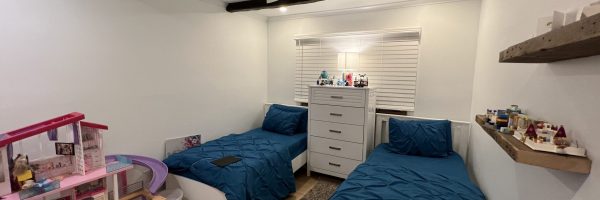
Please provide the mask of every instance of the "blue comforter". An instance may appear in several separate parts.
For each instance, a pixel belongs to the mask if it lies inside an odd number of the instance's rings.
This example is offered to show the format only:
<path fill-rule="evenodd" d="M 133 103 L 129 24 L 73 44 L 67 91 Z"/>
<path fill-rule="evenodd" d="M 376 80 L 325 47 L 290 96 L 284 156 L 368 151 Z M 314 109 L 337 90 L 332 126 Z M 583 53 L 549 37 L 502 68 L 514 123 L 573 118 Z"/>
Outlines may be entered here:
<path fill-rule="evenodd" d="M 386 148 L 387 144 L 382 144 L 377 147 L 369 157 L 366 162 L 358 166 L 340 186 L 330 200 L 378 199 L 393 199 L 397 200 L 408 199 L 437 200 L 480 200 L 485 198 L 482 192 L 470 181 L 461 157 L 457 154 L 453 152 L 450 156 L 443 158 L 437 158 L 413 156 L 396 154 L 391 152 Z"/>
<path fill-rule="evenodd" d="M 291 165 L 291 158 L 287 146 L 281 144 L 267 138 L 249 134 L 232 134 L 206 143 L 200 146 L 170 156 L 163 161 L 169 168 L 170 173 L 181 175 L 204 183 L 219 189 L 225 193 L 227 199 L 232 200 L 261 199 L 281 199 L 285 197 L 290 193 L 295 192 L 295 181 Z M 214 165 L 210 162 L 226 156 L 235 156 L 241 158 L 241 161 L 222 168 Z"/>

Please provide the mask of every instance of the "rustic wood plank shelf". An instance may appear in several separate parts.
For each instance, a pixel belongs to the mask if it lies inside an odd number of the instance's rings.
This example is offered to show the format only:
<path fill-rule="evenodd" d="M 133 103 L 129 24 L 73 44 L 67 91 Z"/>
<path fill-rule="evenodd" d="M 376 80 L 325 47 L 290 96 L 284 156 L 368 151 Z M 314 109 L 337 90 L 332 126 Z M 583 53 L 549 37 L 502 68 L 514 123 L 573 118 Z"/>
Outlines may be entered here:
<path fill-rule="evenodd" d="M 527 146 L 515 138 L 510 134 L 499 133 L 493 126 L 485 123 L 485 116 L 481 115 L 476 116 L 476 121 L 483 129 L 487 133 L 496 141 L 499 145 L 514 161 L 525 164 L 537 166 L 559 170 L 585 174 L 589 174 L 591 170 L 591 165 L 592 161 L 588 158 L 567 155 L 563 155 L 545 152 L 536 151 Z"/>
<path fill-rule="evenodd" d="M 530 39 L 510 47 L 500 53 L 500 62 L 507 63 L 547 63 L 578 58 L 600 55 L 600 14 L 597 14 L 544 34 Z"/>

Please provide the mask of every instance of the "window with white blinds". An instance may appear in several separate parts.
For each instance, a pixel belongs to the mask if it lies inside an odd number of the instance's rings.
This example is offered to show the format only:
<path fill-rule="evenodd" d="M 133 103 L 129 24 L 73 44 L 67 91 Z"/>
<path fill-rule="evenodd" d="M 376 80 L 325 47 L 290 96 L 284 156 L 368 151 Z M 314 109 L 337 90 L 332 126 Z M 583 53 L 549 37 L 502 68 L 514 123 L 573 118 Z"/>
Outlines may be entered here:
<path fill-rule="evenodd" d="M 341 33 L 322 35 L 296 37 L 296 67 L 295 90 L 295 100 L 299 102 L 308 102 L 308 85 L 315 85 L 321 71 L 326 70 L 330 76 L 340 77 L 344 71 L 355 74 L 367 74 L 369 81 L 369 87 L 375 87 L 377 96 L 377 108 L 382 109 L 409 111 L 414 111 L 415 105 L 417 78 L 417 72 L 419 57 L 420 29 L 404 29 L 402 30 Z M 342 68 L 338 62 L 338 53 L 349 53 L 358 54 L 358 63 L 354 64 L 349 68 Z"/>

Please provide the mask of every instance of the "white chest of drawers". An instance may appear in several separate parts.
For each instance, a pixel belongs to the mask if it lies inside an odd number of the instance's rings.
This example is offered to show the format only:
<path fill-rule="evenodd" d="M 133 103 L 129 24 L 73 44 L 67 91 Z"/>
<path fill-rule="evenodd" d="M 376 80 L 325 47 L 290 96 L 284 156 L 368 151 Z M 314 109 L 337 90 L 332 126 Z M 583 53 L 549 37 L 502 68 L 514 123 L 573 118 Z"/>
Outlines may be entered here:
<path fill-rule="evenodd" d="M 342 178 L 347 178 L 348 174 L 353 171 L 355 167 L 366 160 L 367 156 L 373 148 L 375 115 L 375 98 L 374 89 L 369 88 L 335 87 L 309 86 L 309 126 L 308 130 L 309 134 L 308 143 L 308 174 L 313 171 Z"/>

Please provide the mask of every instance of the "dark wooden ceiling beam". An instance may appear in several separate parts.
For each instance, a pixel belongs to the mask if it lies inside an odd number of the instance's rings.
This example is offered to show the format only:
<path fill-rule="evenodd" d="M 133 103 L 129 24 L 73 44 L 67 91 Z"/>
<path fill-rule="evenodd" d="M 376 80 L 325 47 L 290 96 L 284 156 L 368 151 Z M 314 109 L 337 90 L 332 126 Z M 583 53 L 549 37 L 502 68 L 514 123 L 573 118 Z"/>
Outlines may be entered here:
<path fill-rule="evenodd" d="M 225 9 L 229 12 L 235 12 L 248 11 L 264 9 L 277 8 L 284 6 L 289 6 L 305 4 L 317 2 L 323 0 L 279 0 L 268 4 L 266 0 L 247 0 L 249 1 L 244 1 L 232 3 L 229 3 Z"/>

